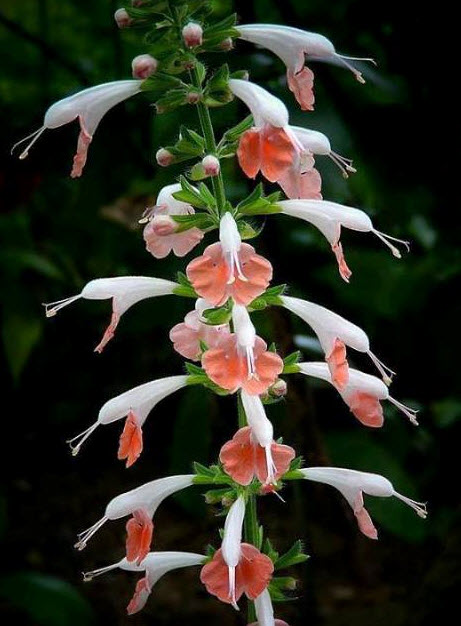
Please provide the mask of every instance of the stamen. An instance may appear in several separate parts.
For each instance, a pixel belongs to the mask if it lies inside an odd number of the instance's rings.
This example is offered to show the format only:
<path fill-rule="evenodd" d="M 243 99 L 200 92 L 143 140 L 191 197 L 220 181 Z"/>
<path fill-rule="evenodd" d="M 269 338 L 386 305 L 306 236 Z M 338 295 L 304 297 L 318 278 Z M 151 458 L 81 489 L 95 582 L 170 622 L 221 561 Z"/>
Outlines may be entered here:
<path fill-rule="evenodd" d="M 246 350 L 246 357 L 248 373 L 247 379 L 249 380 L 253 378 L 258 379 L 258 377 L 256 371 L 254 355 L 253 347 L 248 347 L 244 350 Z"/>
<path fill-rule="evenodd" d="M 84 531 L 83 531 L 77 535 L 79 540 L 73 546 L 80 551 L 86 547 L 87 543 L 92 536 L 99 530 L 108 519 L 107 517 L 103 517 L 90 527 Z"/>
<path fill-rule="evenodd" d="M 237 269 L 238 277 L 243 281 L 248 283 L 248 279 L 244 276 L 243 271 L 241 267 L 237 252 L 233 252 L 233 259 L 235 267 Z"/>
<path fill-rule="evenodd" d="M 396 375 L 396 373 L 388 367 L 384 365 L 384 363 L 377 358 L 371 351 L 367 352 L 367 353 L 376 367 L 380 373 L 386 385 L 389 386 L 392 382 L 392 377 Z M 390 375 L 389 377 L 388 372 Z"/>
<path fill-rule="evenodd" d="M 78 295 L 66 298 L 55 302 L 49 303 L 41 303 L 45 308 L 45 313 L 47 318 L 55 316 L 58 311 L 67 306 L 81 297 L 80 293 Z"/>
<path fill-rule="evenodd" d="M 395 257 L 400 259 L 401 255 L 400 251 L 387 240 L 391 240 L 403 244 L 406 248 L 407 252 L 410 252 L 410 245 L 408 241 L 396 238 L 376 230 L 371 231 L 387 246 L 389 247 Z"/>
<path fill-rule="evenodd" d="M 399 409 L 407 416 L 411 423 L 417 426 L 419 424 L 416 417 L 418 410 L 408 407 L 402 403 L 389 396 L 389 401 L 393 404 Z"/>
<path fill-rule="evenodd" d="M 155 205 L 151 207 L 147 207 L 143 213 L 141 219 L 137 220 L 139 224 L 145 224 L 149 222 L 153 217 L 156 210 L 160 209 L 165 207 L 165 205 Z"/>
<path fill-rule="evenodd" d="M 338 154 L 333 151 L 331 151 L 329 155 L 333 162 L 338 166 L 342 173 L 344 178 L 348 178 L 349 176 L 348 172 L 352 173 L 356 173 L 357 170 L 353 167 L 353 163 L 352 159 L 349 159 Z"/>
<path fill-rule="evenodd" d="M 346 59 L 349 58 L 338 54 L 338 58 L 342 64 L 352 72 L 355 76 L 358 82 L 362 83 L 360 84 L 365 84 L 365 80 L 361 72 L 355 68 L 352 64 L 348 63 Z"/>
<path fill-rule="evenodd" d="M 425 503 L 415 501 L 394 491 L 393 495 L 405 503 L 413 509 L 422 519 L 426 519 L 428 514 L 427 509 L 427 504 Z"/>
<path fill-rule="evenodd" d="M 228 567 L 229 583 L 229 598 L 231 599 L 231 603 L 234 609 L 238 611 L 240 610 L 236 601 L 236 594 L 235 596 L 236 588 L 236 580 L 235 582 L 236 574 L 236 569 L 233 565 Z"/>
<path fill-rule="evenodd" d="M 230 252 L 226 254 L 226 263 L 228 267 L 229 271 L 229 277 L 226 284 L 230 285 L 234 283 L 235 282 L 234 269 L 235 260 L 234 256 L 232 252 Z"/>
<path fill-rule="evenodd" d="M 268 475 L 265 484 L 276 484 L 275 476 L 276 468 L 272 457 L 271 446 L 270 444 L 265 447 L 265 452 Z"/>
<path fill-rule="evenodd" d="M 33 144 L 34 144 L 47 128 L 44 126 L 39 129 L 35 131 L 23 139 L 14 144 L 10 152 L 11 156 L 17 147 L 29 139 L 33 138 L 32 140 L 25 149 L 19 156 L 19 160 L 24 160 L 28 155 L 28 153 Z"/>
<path fill-rule="evenodd" d="M 97 427 L 100 423 L 96 422 L 84 431 L 71 439 L 65 442 L 69 444 L 73 456 L 76 456 L 79 452 L 82 445 L 88 438 Z M 76 440 L 80 440 L 76 443 L 78 444 L 73 445 Z"/>
<path fill-rule="evenodd" d="M 93 578 L 101 575 L 106 573 L 107 572 L 118 568 L 118 563 L 91 571 L 83 573 L 83 578 L 84 582 L 88 582 L 92 580 Z"/>
<path fill-rule="evenodd" d="M 340 58 L 353 61 L 357 61 L 370 62 L 374 65 L 376 66 L 378 65 L 375 59 L 371 58 L 361 57 L 355 57 L 344 55 L 338 55 Z"/>

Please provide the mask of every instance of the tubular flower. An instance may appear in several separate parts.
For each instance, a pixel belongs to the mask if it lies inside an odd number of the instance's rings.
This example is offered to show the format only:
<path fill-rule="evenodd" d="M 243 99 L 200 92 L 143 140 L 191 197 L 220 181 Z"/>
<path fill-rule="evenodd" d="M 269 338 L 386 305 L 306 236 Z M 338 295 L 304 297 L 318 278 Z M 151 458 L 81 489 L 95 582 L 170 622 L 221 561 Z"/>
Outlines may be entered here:
<path fill-rule="evenodd" d="M 263 293 L 272 279 L 272 266 L 265 258 L 256 254 L 254 248 L 248 244 L 242 243 L 236 224 L 230 213 L 226 213 L 221 219 L 220 228 L 220 242 L 208 246 L 202 255 L 189 263 L 186 270 L 187 276 L 197 293 L 215 306 L 222 306 L 231 296 L 237 304 L 247 305 L 254 299 Z"/>
<path fill-rule="evenodd" d="M 86 162 L 88 150 L 94 134 L 102 118 L 111 108 L 141 91 L 142 80 L 121 80 L 102 84 L 84 90 L 59 101 L 52 105 L 46 112 L 43 125 L 40 129 L 16 144 L 13 148 L 31 138 L 30 142 L 20 155 L 19 159 L 25 159 L 28 155 L 29 150 L 46 129 L 55 129 L 73 121 L 78 118 L 80 126 L 80 132 L 75 156 L 71 173 L 72 178 L 80 177 Z"/>
<path fill-rule="evenodd" d="M 314 95 L 313 91 L 314 73 L 305 65 L 305 61 L 323 61 L 344 66 L 353 72 L 357 80 L 362 83 L 366 82 L 362 75 L 350 62 L 355 60 L 362 61 L 370 61 L 374 63 L 372 59 L 346 57 L 337 53 L 332 42 L 322 35 L 287 26 L 266 24 L 251 24 L 238 27 L 241 39 L 260 45 L 268 49 L 278 56 L 286 64 L 288 85 L 303 110 L 314 110 Z"/>
<path fill-rule="evenodd" d="M 344 388 L 338 390 L 342 398 L 356 418 L 364 425 L 372 427 L 382 427 L 384 419 L 380 400 L 388 400 L 404 413 L 413 424 L 417 425 L 416 411 L 407 407 L 390 396 L 388 388 L 379 378 L 350 368 L 348 381 Z M 298 364 L 301 373 L 321 379 L 334 384 L 327 364 L 320 362 L 307 362 Z"/>
<path fill-rule="evenodd" d="M 200 360 L 202 352 L 202 344 L 205 344 L 210 349 L 214 348 L 219 345 L 222 339 L 230 336 L 230 333 L 228 324 L 218 325 L 211 325 L 206 323 L 206 319 L 202 317 L 200 312 L 197 308 L 202 306 L 206 309 L 213 308 L 202 299 L 198 299 L 196 306 L 196 310 L 190 312 L 185 316 L 184 321 L 174 326 L 170 331 L 169 336 L 174 345 L 174 349 L 185 358 L 196 361 Z"/>
<path fill-rule="evenodd" d="M 401 258 L 401 253 L 388 239 L 399 242 L 408 247 L 408 242 L 385 235 L 374 228 L 371 220 L 367 214 L 361 210 L 332 202 L 320 200 L 287 200 L 278 203 L 284 214 L 304 220 L 316 226 L 329 242 L 337 260 L 339 273 L 347 283 L 352 273 L 346 263 L 340 239 L 342 226 L 358 232 L 372 232 L 389 247 L 396 258 Z"/>
<path fill-rule="evenodd" d="M 97 421 L 80 434 L 68 441 L 74 456 L 79 452 L 82 445 L 99 425 L 105 425 L 126 417 L 125 425 L 120 440 L 118 458 L 122 460 L 126 459 L 126 466 L 130 467 L 139 457 L 143 448 L 142 427 L 150 411 L 163 399 L 188 384 L 188 375 L 179 375 L 155 380 L 136 387 L 106 402 L 99 412 Z"/>
<path fill-rule="evenodd" d="M 171 295 L 179 285 L 174 282 L 162 279 L 140 276 L 123 276 L 119 277 L 96 279 L 88 282 L 80 294 L 55 302 L 44 305 L 47 317 L 53 317 L 60 310 L 80 298 L 92 300 L 99 300 L 112 299 L 112 315 L 110 323 L 103 336 L 100 343 L 96 346 L 95 351 L 101 353 L 106 345 L 113 337 L 121 317 L 131 306 L 147 298 L 165 295 Z"/>
<path fill-rule="evenodd" d="M 110 571 L 117 569 L 136 572 L 144 572 L 145 576 L 136 583 L 135 592 L 127 608 L 128 615 L 134 614 L 143 609 L 154 586 L 162 576 L 172 570 L 191 566 L 200 565 L 205 559 L 204 555 L 185 552 L 149 552 L 140 565 L 129 561 L 125 558 L 116 563 L 84 574 L 84 580 L 89 581 L 98 576 Z"/>
<path fill-rule="evenodd" d="M 109 520 L 115 520 L 132 515 L 126 526 L 127 533 L 126 548 L 126 559 L 130 562 L 134 562 L 138 565 L 143 561 L 150 549 L 154 527 L 152 519 L 159 505 L 169 496 L 193 484 L 194 475 L 178 475 L 155 480 L 115 497 L 108 503 L 103 517 L 89 528 L 78 535 L 79 540 L 74 546 L 79 550 L 83 550 L 93 535 Z"/>
<path fill-rule="evenodd" d="M 325 156 L 329 157 L 342 173 L 344 178 L 348 178 L 349 173 L 356 173 L 357 170 L 353 167 L 353 161 L 343 156 L 332 150 L 330 141 L 326 135 L 318 131 L 296 126 L 290 126 L 290 130 L 295 136 L 297 140 L 308 154 L 319 156 Z"/>
<path fill-rule="evenodd" d="M 271 599 L 269 591 L 266 589 L 256 598 L 254 603 L 255 605 L 256 616 L 258 621 L 248 625 L 249 626 L 289 626 L 284 620 L 274 619 L 274 613 Z"/>
<path fill-rule="evenodd" d="M 396 492 L 391 482 L 380 475 L 347 469 L 331 467 L 313 467 L 300 470 L 305 479 L 330 485 L 340 491 L 352 508 L 361 532 L 371 539 L 378 539 L 378 534 L 368 513 L 364 506 L 363 493 L 379 497 L 388 497 L 395 496 L 414 509 L 421 518 L 426 518 L 427 513 L 425 504 L 414 501 Z"/>
<path fill-rule="evenodd" d="M 267 484 L 268 475 L 265 449 L 261 446 L 253 435 L 251 427 L 245 427 L 238 430 L 232 439 L 225 444 L 221 449 L 219 458 L 226 472 L 236 483 L 246 486 L 250 484 L 255 477 L 263 484 Z M 271 448 L 271 454 L 274 465 L 274 480 L 278 481 L 288 471 L 291 462 L 295 456 L 295 451 L 289 446 L 283 445 L 272 441 Z"/>
<path fill-rule="evenodd" d="M 254 127 L 246 132 L 241 136 L 237 153 L 240 166 L 246 175 L 250 178 L 255 178 L 259 171 L 270 182 L 278 181 L 304 151 L 296 137 L 290 130 L 288 112 L 284 104 L 277 98 L 259 86 L 248 81 L 237 79 L 230 79 L 229 87 L 235 96 L 242 100 L 251 111 L 254 121 Z"/>
<path fill-rule="evenodd" d="M 269 584 L 274 568 L 272 561 L 252 545 L 241 542 L 242 536 L 242 529 L 245 512 L 245 501 L 241 495 L 230 509 L 227 516 L 224 529 L 224 535 L 221 548 L 214 554 L 213 559 L 202 568 L 200 579 L 209 592 L 223 602 L 231 604 L 238 610 L 237 602 L 244 592 L 251 601 L 258 597 Z"/>
<path fill-rule="evenodd" d="M 177 257 L 182 257 L 189 253 L 202 239 L 205 234 L 198 228 L 194 227 L 181 232 L 176 232 L 180 225 L 170 217 L 176 215 L 188 215 L 196 213 L 193 207 L 186 203 L 175 199 L 173 194 L 181 190 L 181 184 L 173 184 L 163 188 L 158 195 L 156 205 L 148 210 L 148 221 L 143 234 L 147 250 L 157 259 L 164 258 L 172 251 Z"/>
<path fill-rule="evenodd" d="M 202 358 L 202 364 L 209 377 L 222 388 L 235 392 L 239 388 L 245 389 L 249 394 L 262 394 L 273 384 L 283 369 L 283 361 L 277 354 L 267 351 L 267 345 L 261 338 L 256 336 L 256 332 L 245 307 L 241 305 L 235 304 L 232 311 L 235 334 L 223 337 L 214 348 L 206 351 Z"/>
<path fill-rule="evenodd" d="M 314 331 L 318 338 L 325 355 L 334 385 L 340 390 L 344 388 L 348 382 L 349 374 L 349 369 L 346 357 L 346 346 L 367 354 L 371 358 L 387 385 L 391 382 L 390 374 L 396 374 L 390 370 L 371 352 L 368 337 L 362 329 L 333 312 L 319 305 L 303 300 L 286 296 L 280 296 L 284 307 L 305 321 Z"/>

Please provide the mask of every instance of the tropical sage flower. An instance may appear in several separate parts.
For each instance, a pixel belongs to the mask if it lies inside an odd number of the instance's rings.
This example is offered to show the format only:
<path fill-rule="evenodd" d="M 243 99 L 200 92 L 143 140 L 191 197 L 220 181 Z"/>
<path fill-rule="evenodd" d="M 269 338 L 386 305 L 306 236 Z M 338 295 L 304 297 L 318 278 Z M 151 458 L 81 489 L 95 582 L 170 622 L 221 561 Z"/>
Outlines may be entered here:
<path fill-rule="evenodd" d="M 59 101 L 52 105 L 45 114 L 43 126 L 33 133 L 13 146 L 13 150 L 20 144 L 27 140 L 32 139 L 25 149 L 20 155 L 19 159 L 24 159 L 28 156 L 29 150 L 46 129 L 54 129 L 78 119 L 80 126 L 80 132 L 75 156 L 71 173 L 72 178 L 80 177 L 86 162 L 88 150 L 94 134 L 102 118 L 111 108 L 141 91 L 142 80 L 122 80 L 102 84 L 84 90 Z"/>
<path fill-rule="evenodd" d="M 135 561 L 138 566 L 150 551 L 154 527 L 153 518 L 157 509 L 164 499 L 173 494 L 192 485 L 193 483 L 194 475 L 178 475 L 154 480 L 125 493 L 118 495 L 108 503 L 103 517 L 90 527 L 78 535 L 78 541 L 74 546 L 79 550 L 83 550 L 93 535 L 109 520 L 117 520 L 132 514 L 126 525 L 127 536 L 126 543 L 126 559 L 130 562 Z"/>
<path fill-rule="evenodd" d="M 381 497 L 388 497 L 395 496 L 413 509 L 422 518 L 426 518 L 427 513 L 425 504 L 413 500 L 396 492 L 391 482 L 387 479 L 380 475 L 353 470 L 333 467 L 313 467 L 300 470 L 305 479 L 330 485 L 339 490 L 346 499 L 353 510 L 361 532 L 372 539 L 378 539 L 378 534 L 368 513 L 364 506 L 363 494 Z"/>
<path fill-rule="evenodd" d="M 100 343 L 96 346 L 95 351 L 101 353 L 106 345 L 113 337 L 121 317 L 131 306 L 147 298 L 173 294 L 175 289 L 180 286 L 177 283 L 163 279 L 140 276 L 124 276 L 119 277 L 95 279 L 86 284 L 80 294 L 52 303 L 44 304 L 47 317 L 53 317 L 61 309 L 79 299 L 99 300 L 112 299 L 112 315 L 110 323 L 106 330 Z"/>

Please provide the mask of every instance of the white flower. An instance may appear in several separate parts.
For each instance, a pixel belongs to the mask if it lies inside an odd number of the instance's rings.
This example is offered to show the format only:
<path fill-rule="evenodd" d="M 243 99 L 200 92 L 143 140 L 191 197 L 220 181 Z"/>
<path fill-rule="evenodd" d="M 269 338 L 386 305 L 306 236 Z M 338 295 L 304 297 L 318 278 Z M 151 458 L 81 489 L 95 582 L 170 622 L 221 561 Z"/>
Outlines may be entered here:
<path fill-rule="evenodd" d="M 389 247 L 396 258 L 401 258 L 401 253 L 388 239 L 401 243 L 408 247 L 408 242 L 391 237 L 380 232 L 375 229 L 370 218 L 364 211 L 336 203 L 323 200 L 304 199 L 300 200 L 293 199 L 282 201 L 278 203 L 284 214 L 304 220 L 316 226 L 329 242 L 337 260 L 340 274 L 347 283 L 351 274 L 345 260 L 340 239 L 342 226 L 358 232 L 370 232 L 374 234 Z"/>
<path fill-rule="evenodd" d="M 133 305 L 147 298 L 165 295 L 171 295 L 179 285 L 174 282 L 158 278 L 139 276 L 124 276 L 119 277 L 95 279 L 87 283 L 80 294 L 52 303 L 44 304 L 47 317 L 53 317 L 60 310 L 80 298 L 92 300 L 99 300 L 112 299 L 112 314 L 111 321 L 95 351 L 102 352 L 105 346 L 113 337 L 121 316 Z"/>
<path fill-rule="evenodd" d="M 150 411 L 164 398 L 187 385 L 189 376 L 185 375 L 181 375 L 158 379 L 138 386 L 106 402 L 100 410 L 96 422 L 85 431 L 68 441 L 73 455 L 77 455 L 83 443 L 99 425 L 105 425 L 121 419 L 127 417 L 125 428 L 120 440 L 119 459 L 128 458 L 128 465 L 132 464 L 138 457 L 142 450 L 142 427 Z"/>
<path fill-rule="evenodd" d="M 148 517 L 152 519 L 158 507 L 168 496 L 192 485 L 195 475 L 177 475 L 151 481 L 129 491 L 119 495 L 112 499 L 108 504 L 105 510 L 104 516 L 89 528 L 78 535 L 79 539 L 75 546 L 77 549 L 82 550 L 86 547 L 88 541 L 101 527 L 108 520 L 116 520 L 139 511 L 145 512 Z"/>
<path fill-rule="evenodd" d="M 258 395 L 251 395 L 242 389 L 241 396 L 243 406 L 248 424 L 252 428 L 252 433 L 260 446 L 265 449 L 267 469 L 267 484 L 275 484 L 275 474 L 277 470 L 273 461 L 271 448 L 273 441 L 273 425 L 267 417 L 261 400 Z"/>
<path fill-rule="evenodd" d="M 291 131 L 295 136 L 304 149 L 314 155 L 327 156 L 338 166 L 345 178 L 347 178 L 349 173 L 356 173 L 352 160 L 342 156 L 332 150 L 330 140 L 325 134 L 315 130 L 297 126 L 290 126 Z"/>
<path fill-rule="evenodd" d="M 71 174 L 73 178 L 81 176 L 87 157 L 88 149 L 99 123 L 108 110 L 116 105 L 141 91 L 142 80 L 123 80 L 106 83 L 89 88 L 54 103 L 46 112 L 43 127 L 13 146 L 13 150 L 22 142 L 32 138 L 25 150 L 20 155 L 20 159 L 26 158 L 31 147 L 46 129 L 54 129 L 71 122 L 78 118 L 80 125 L 80 134 L 78 140 L 77 151 L 75 155 Z"/>
<path fill-rule="evenodd" d="M 136 572 L 145 572 L 145 576 L 137 583 L 134 595 L 127 608 L 128 614 L 134 614 L 141 610 L 145 605 L 153 587 L 162 576 L 172 570 L 187 567 L 199 565 L 207 558 L 203 555 L 185 552 L 150 552 L 144 559 L 140 565 L 130 562 L 125 558 L 116 563 L 84 574 L 84 580 L 89 581 L 98 576 L 115 569 L 119 569 Z"/>
<path fill-rule="evenodd" d="M 425 504 L 414 501 L 396 492 L 391 482 L 380 475 L 347 469 L 331 467 L 313 467 L 300 470 L 306 479 L 330 485 L 339 490 L 351 506 L 357 519 L 361 531 L 367 536 L 373 539 L 377 539 L 377 532 L 368 513 L 364 507 L 363 498 L 363 493 L 379 497 L 389 497 L 394 496 L 401 500 L 414 509 L 420 517 L 426 518 L 427 513 Z"/>
<path fill-rule="evenodd" d="M 223 558 L 228 567 L 229 573 L 229 596 L 235 609 L 238 610 L 238 606 L 236 600 L 236 588 L 235 581 L 236 569 L 241 557 L 241 549 L 243 525 L 245 514 L 245 499 L 241 495 L 233 504 L 230 508 L 225 521 L 223 541 L 221 546 Z"/>
<path fill-rule="evenodd" d="M 417 425 L 416 411 L 407 407 L 390 396 L 388 388 L 381 379 L 349 367 L 349 378 L 344 388 L 337 390 L 352 412 L 363 424 L 373 427 L 380 427 L 383 423 L 383 414 L 380 400 L 388 400 L 403 412 L 413 424 Z M 322 362 L 297 363 L 301 373 L 326 381 L 334 385 L 331 373 L 327 364 Z"/>

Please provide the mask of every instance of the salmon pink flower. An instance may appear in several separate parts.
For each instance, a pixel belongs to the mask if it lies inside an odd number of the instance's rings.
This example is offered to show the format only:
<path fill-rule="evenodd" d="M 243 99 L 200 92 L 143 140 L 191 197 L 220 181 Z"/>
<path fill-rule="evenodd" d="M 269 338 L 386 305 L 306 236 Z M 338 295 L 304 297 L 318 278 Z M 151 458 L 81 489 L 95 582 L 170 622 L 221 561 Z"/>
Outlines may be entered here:
<path fill-rule="evenodd" d="M 211 325 L 206 323 L 199 310 L 195 310 L 188 313 L 185 317 L 183 322 L 176 325 L 171 329 L 169 336 L 174 345 L 174 349 L 185 358 L 196 361 L 200 360 L 202 352 L 202 342 L 210 349 L 215 348 L 224 337 L 228 337 L 230 333 L 228 324 L 218 325 Z M 205 303 L 205 309 L 213 308 L 210 305 Z M 200 298 L 197 302 L 205 302 Z M 202 303 L 197 305 L 202 307 Z"/>
<path fill-rule="evenodd" d="M 203 255 L 190 262 L 186 270 L 187 276 L 197 293 L 215 306 L 222 306 L 231 296 L 236 303 L 246 306 L 264 292 L 272 278 L 272 265 L 264 258 L 256 254 L 254 248 L 248 244 L 242 243 L 236 224 L 230 213 L 226 213 L 221 219 L 220 228 L 220 242 L 211 245 L 206 248 Z"/>
<path fill-rule="evenodd" d="M 130 467 L 139 457 L 143 448 L 142 427 L 148 415 L 155 406 L 164 398 L 187 385 L 189 376 L 179 375 L 156 380 L 140 385 L 121 394 L 105 403 L 99 412 L 97 421 L 87 429 L 75 437 L 68 441 L 74 456 L 79 452 L 82 445 L 99 425 L 105 425 L 126 417 L 125 427 L 120 438 L 120 443 L 117 457 L 121 460 L 126 459 L 126 466 Z"/>
<path fill-rule="evenodd" d="M 401 258 L 401 253 L 388 239 L 399 242 L 408 247 L 408 242 L 386 235 L 374 229 L 371 219 L 364 211 L 332 202 L 321 200 L 287 200 L 278 203 L 284 214 L 304 220 L 316 226 L 329 242 L 337 260 L 340 275 L 348 283 L 352 273 L 346 264 L 340 239 L 342 227 L 361 232 L 372 232 L 388 246 L 395 257 Z"/>
<path fill-rule="evenodd" d="M 269 591 L 266 589 L 254 600 L 256 615 L 258 621 L 248 625 L 249 626 L 289 626 L 284 620 L 274 619 L 274 613 L 271 599 Z"/>
<path fill-rule="evenodd" d="M 135 561 L 138 566 L 148 554 L 150 549 L 154 527 L 152 519 L 157 509 L 164 499 L 173 494 L 192 485 L 193 483 L 194 475 L 178 475 L 154 480 L 132 490 L 117 496 L 108 503 L 103 517 L 89 528 L 78 535 L 79 539 L 75 546 L 79 550 L 83 550 L 93 535 L 109 520 L 114 521 L 132 514 L 132 516 L 127 523 L 126 558 L 129 562 Z"/>
<path fill-rule="evenodd" d="M 388 400 L 406 415 L 413 424 L 418 425 L 416 415 L 417 411 L 404 405 L 390 396 L 388 387 L 379 378 L 354 369 L 350 368 L 348 381 L 344 388 L 337 390 L 356 418 L 364 425 L 372 427 L 381 427 L 384 420 L 380 400 Z M 320 362 L 297 363 L 301 373 L 326 381 L 333 384 L 332 376 L 327 364 Z"/>
<path fill-rule="evenodd" d="M 113 337 L 121 317 L 131 306 L 147 298 L 172 294 L 179 285 L 174 282 L 162 279 L 140 276 L 121 276 L 123 277 L 104 278 L 92 280 L 86 285 L 80 294 L 55 302 L 44 305 L 47 317 L 53 317 L 60 310 L 80 298 L 92 300 L 99 300 L 112 299 L 112 315 L 110 323 L 106 330 L 100 343 L 96 346 L 95 351 L 101 353 L 106 345 Z"/>
<path fill-rule="evenodd" d="M 70 96 L 55 103 L 46 111 L 43 126 L 38 130 L 13 146 L 13 150 L 20 144 L 29 139 L 32 139 L 25 149 L 20 155 L 19 159 L 25 159 L 30 149 L 46 129 L 54 129 L 78 119 L 80 126 L 80 132 L 78 140 L 77 151 L 74 157 L 73 166 L 71 173 L 72 178 L 80 177 L 86 162 L 88 150 L 94 134 L 102 118 L 111 108 L 141 91 L 142 80 L 123 80 L 106 83 L 89 88 Z"/>
<path fill-rule="evenodd" d="M 386 384 L 391 384 L 391 375 L 396 374 L 384 365 L 371 351 L 368 337 L 362 329 L 333 312 L 321 306 L 308 301 L 281 295 L 282 305 L 287 309 L 305 321 L 314 331 L 318 338 L 325 355 L 331 374 L 333 382 L 338 389 L 343 389 L 348 382 L 349 370 L 346 355 L 346 346 L 367 354 L 377 368 Z"/>
<path fill-rule="evenodd" d="M 242 530 L 245 513 L 245 501 L 241 495 L 231 507 L 227 515 L 224 530 L 224 534 L 221 548 L 214 554 L 213 559 L 202 568 L 200 579 L 209 592 L 223 602 L 232 604 L 238 610 L 237 602 L 244 592 L 249 599 L 254 600 L 269 584 L 274 568 L 272 561 L 252 545 L 241 542 L 242 536 Z"/>
<path fill-rule="evenodd" d="M 353 470 L 333 467 L 313 467 L 300 470 L 305 479 L 330 485 L 339 490 L 346 499 L 353 510 L 361 532 L 371 539 L 378 539 L 378 534 L 368 513 L 364 506 L 363 494 L 381 497 L 389 497 L 394 496 L 401 500 L 415 510 L 418 515 L 423 519 L 427 517 L 426 505 L 415 501 L 396 492 L 391 482 L 380 475 Z"/>
<path fill-rule="evenodd" d="M 299 156 L 303 154 L 303 148 L 290 129 L 288 112 L 283 102 L 256 84 L 240 79 L 229 79 L 229 87 L 234 95 L 243 101 L 251 111 L 254 121 L 254 127 L 246 132 L 241 136 L 237 153 L 240 166 L 246 175 L 250 178 L 255 178 L 259 171 L 271 182 L 277 182 L 294 163 Z"/>
<path fill-rule="evenodd" d="M 299 29 L 287 26 L 267 24 L 251 24 L 238 27 L 241 39 L 263 46 L 278 56 L 285 63 L 287 70 L 287 79 L 289 87 L 303 110 L 313 110 L 314 100 L 313 86 L 314 74 L 305 64 L 306 61 L 324 61 L 334 64 L 344 66 L 353 72 L 357 80 L 361 83 L 365 82 L 362 75 L 350 62 L 355 60 L 362 61 L 370 61 L 374 63 L 373 59 L 363 59 L 343 56 L 337 53 L 332 42 L 320 34 L 303 31 Z"/>
<path fill-rule="evenodd" d="M 265 451 L 253 435 L 251 427 L 245 427 L 238 430 L 232 439 L 225 444 L 221 449 L 219 458 L 226 472 L 236 483 L 246 486 L 250 484 L 255 477 L 263 484 L 267 484 L 268 475 Z M 278 481 L 288 471 L 291 462 L 295 456 L 295 451 L 291 447 L 277 443 L 273 441 L 271 445 L 271 454 L 274 465 L 274 480 Z"/>
<path fill-rule="evenodd" d="M 177 257 L 182 257 L 189 253 L 202 239 L 204 235 L 202 231 L 196 227 L 180 232 L 176 232 L 180 226 L 170 217 L 176 215 L 190 215 L 195 213 L 193 207 L 186 203 L 175 199 L 173 194 L 181 190 L 181 184 L 173 184 L 163 188 L 158 195 L 156 205 L 148 210 L 148 223 L 144 230 L 144 238 L 147 250 L 156 258 L 164 258 L 172 251 Z"/>
<path fill-rule="evenodd" d="M 127 613 L 131 615 L 136 613 L 143 609 L 154 586 L 162 576 L 172 570 L 187 567 L 199 565 L 207 558 L 203 555 L 185 552 L 150 552 L 143 560 L 140 564 L 129 561 L 125 558 L 114 564 L 92 571 L 84 573 L 84 581 L 88 582 L 94 578 L 113 570 L 118 569 L 136 572 L 144 572 L 145 576 L 136 583 L 135 592 L 127 608 Z"/>

